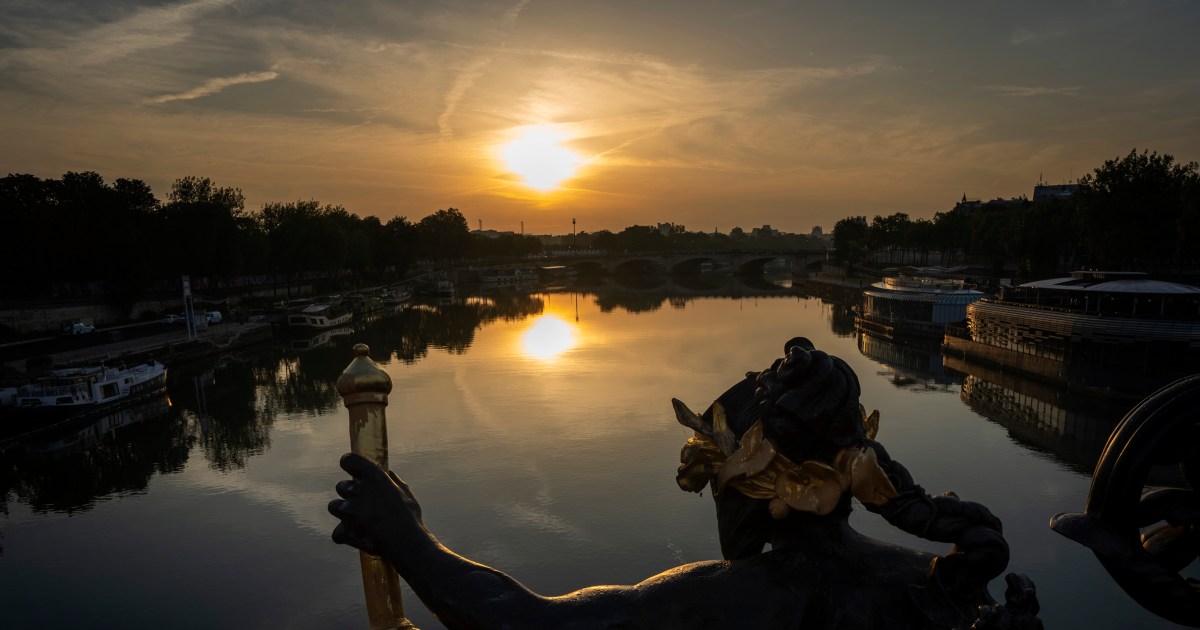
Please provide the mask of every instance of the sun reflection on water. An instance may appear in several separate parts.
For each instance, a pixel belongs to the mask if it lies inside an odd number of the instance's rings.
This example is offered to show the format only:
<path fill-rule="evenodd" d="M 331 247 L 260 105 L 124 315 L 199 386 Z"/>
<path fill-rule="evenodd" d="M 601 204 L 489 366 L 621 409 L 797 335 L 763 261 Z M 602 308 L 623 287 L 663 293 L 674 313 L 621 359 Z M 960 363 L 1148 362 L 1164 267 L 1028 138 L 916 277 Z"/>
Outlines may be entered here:
<path fill-rule="evenodd" d="M 577 334 L 575 328 L 563 319 L 553 315 L 543 315 L 534 320 L 521 338 L 521 346 L 524 353 L 529 357 L 542 360 L 552 360 L 576 345 L 577 341 Z"/>

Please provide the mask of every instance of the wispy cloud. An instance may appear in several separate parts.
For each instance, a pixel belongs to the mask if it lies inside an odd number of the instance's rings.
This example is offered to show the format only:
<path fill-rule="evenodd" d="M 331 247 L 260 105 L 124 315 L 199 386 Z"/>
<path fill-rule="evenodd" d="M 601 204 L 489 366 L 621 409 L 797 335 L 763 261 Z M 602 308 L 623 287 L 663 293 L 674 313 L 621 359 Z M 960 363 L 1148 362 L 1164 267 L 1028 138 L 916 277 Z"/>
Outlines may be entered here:
<path fill-rule="evenodd" d="M 156 48 L 178 42 L 191 33 L 193 21 L 205 13 L 231 5 L 235 0 L 199 0 L 156 8 L 141 9 L 127 18 L 95 30 L 81 48 L 80 52 L 88 53 L 84 58 L 87 63 L 100 63 L 118 57 L 149 49 Z"/>
<path fill-rule="evenodd" d="M 1027 29 L 1020 27 L 1015 27 L 1009 38 L 1009 43 L 1014 46 L 1020 46 L 1038 38 L 1038 35 Z"/>
<path fill-rule="evenodd" d="M 229 87 L 237 85 L 259 83 L 274 80 L 280 75 L 274 71 L 262 71 L 264 72 L 245 73 L 230 77 L 212 78 L 201 85 L 185 92 L 174 94 L 166 94 L 146 99 L 147 104 L 161 104 L 175 101 L 192 100 L 215 94 Z"/>
<path fill-rule="evenodd" d="M 456 111 L 459 103 L 474 84 L 482 75 L 485 68 L 492 62 L 493 56 L 489 55 L 477 58 L 468 64 L 458 75 L 445 97 L 445 105 L 437 120 L 439 133 L 444 136 L 451 136 L 453 132 L 450 122 Z M 505 28 L 510 29 L 514 27 L 521 13 L 531 0 L 519 0 L 504 14 L 503 23 Z"/>
<path fill-rule="evenodd" d="M 1078 96 L 1080 90 L 1079 86 L 1050 87 L 1038 86 L 997 85 L 988 85 L 981 88 L 985 91 L 996 93 L 1003 96 L 1020 97 L 1047 96 L 1067 96 L 1071 97 Z"/>

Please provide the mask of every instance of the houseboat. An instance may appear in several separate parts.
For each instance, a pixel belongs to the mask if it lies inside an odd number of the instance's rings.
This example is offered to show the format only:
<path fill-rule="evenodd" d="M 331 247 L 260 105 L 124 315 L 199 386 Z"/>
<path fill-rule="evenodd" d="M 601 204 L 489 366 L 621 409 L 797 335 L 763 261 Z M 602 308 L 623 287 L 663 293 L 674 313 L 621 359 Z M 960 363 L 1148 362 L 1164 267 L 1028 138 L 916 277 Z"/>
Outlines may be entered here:
<path fill-rule="evenodd" d="M 944 339 L 943 352 L 1098 393 L 1141 396 L 1176 378 L 1200 371 L 1200 287 L 1158 280 L 1136 272 L 1078 271 L 1067 277 L 1036 281 L 1005 289 L 996 299 L 982 299 L 968 306 L 966 327 L 949 329 Z"/>
<path fill-rule="evenodd" d="M 396 307 L 404 305 L 411 302 L 413 295 L 411 290 L 408 286 L 402 285 L 395 285 L 387 288 L 380 292 L 379 297 L 385 307 Z"/>
<path fill-rule="evenodd" d="M 480 272 L 480 281 L 484 288 L 517 287 L 525 287 L 535 285 L 538 280 L 537 272 L 532 269 L 517 269 L 496 269 L 484 270 Z"/>
<path fill-rule="evenodd" d="M 332 303 L 319 303 L 310 305 L 288 314 L 287 319 L 287 325 L 290 329 L 301 330 L 319 330 L 349 325 L 353 319 L 353 312 L 340 304 Z"/>
<path fill-rule="evenodd" d="M 15 397 L 11 398 L 19 411 L 29 411 L 67 416 L 85 415 L 162 392 L 165 388 L 167 370 L 162 363 L 153 361 L 129 367 L 112 367 L 102 365 L 57 369 L 31 383 L 17 388 Z"/>
<path fill-rule="evenodd" d="M 939 268 L 907 268 L 863 289 L 859 313 L 855 321 L 857 328 L 863 332 L 889 340 L 907 337 L 939 340 L 944 336 L 946 324 L 962 322 L 966 317 L 967 307 L 988 294 L 967 287 L 963 279 L 946 277 L 946 273 L 953 271 Z"/>

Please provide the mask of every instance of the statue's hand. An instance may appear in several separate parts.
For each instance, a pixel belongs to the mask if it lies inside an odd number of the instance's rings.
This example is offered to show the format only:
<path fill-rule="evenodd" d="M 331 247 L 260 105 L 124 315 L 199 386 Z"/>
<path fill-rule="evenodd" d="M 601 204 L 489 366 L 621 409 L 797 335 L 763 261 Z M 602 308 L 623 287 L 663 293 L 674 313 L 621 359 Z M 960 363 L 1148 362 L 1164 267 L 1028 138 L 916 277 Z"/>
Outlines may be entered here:
<path fill-rule="evenodd" d="M 351 475 L 352 479 L 339 482 L 335 487 L 337 493 L 343 499 L 335 499 L 328 504 L 329 512 L 342 521 L 333 531 L 332 537 L 335 543 L 350 545 L 371 554 L 384 556 L 390 559 L 402 549 L 403 542 L 429 535 L 423 524 L 420 507 L 408 486 L 391 471 L 386 471 L 360 455 L 348 452 L 340 460 L 341 467 Z"/>

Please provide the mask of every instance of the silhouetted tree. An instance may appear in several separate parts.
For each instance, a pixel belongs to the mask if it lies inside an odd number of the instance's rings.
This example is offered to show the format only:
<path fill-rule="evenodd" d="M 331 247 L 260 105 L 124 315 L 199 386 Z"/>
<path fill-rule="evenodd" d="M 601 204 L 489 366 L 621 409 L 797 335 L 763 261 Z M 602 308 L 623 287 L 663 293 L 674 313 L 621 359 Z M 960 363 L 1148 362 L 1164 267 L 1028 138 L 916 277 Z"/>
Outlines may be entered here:
<path fill-rule="evenodd" d="M 472 253 L 470 249 L 472 242 L 467 220 L 458 209 L 451 208 L 443 210 L 439 210 L 432 214 L 421 219 L 417 224 L 417 231 L 419 235 L 418 250 L 421 257 L 432 259 L 436 261 L 456 260 L 468 257 Z"/>
<path fill-rule="evenodd" d="M 833 231 L 834 255 L 836 260 L 842 264 L 848 266 L 859 264 L 866 258 L 868 251 L 869 227 L 865 216 L 857 216 L 841 219 L 835 225 Z"/>
<path fill-rule="evenodd" d="M 1192 255 L 1183 253 L 1194 248 L 1194 241 L 1181 243 L 1178 237 L 1181 229 L 1192 225 L 1196 203 L 1194 193 L 1200 176 L 1196 162 L 1177 164 L 1172 156 L 1133 149 L 1128 155 L 1105 161 L 1103 165 L 1081 179 L 1076 198 L 1091 264 L 1111 268 L 1159 270 L 1164 264 Z"/>

